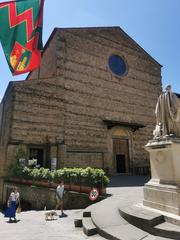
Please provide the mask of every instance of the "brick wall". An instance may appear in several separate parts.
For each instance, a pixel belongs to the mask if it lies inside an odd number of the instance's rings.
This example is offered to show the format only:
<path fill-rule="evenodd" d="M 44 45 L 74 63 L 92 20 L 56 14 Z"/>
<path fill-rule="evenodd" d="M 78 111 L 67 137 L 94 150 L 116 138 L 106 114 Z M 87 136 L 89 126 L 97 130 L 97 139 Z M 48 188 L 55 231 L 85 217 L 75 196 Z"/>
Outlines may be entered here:
<path fill-rule="evenodd" d="M 13 109 L 12 117 L 7 119 L 7 128 L 4 127 L 4 132 L 9 133 L 4 135 L 3 141 L 7 138 L 10 140 L 17 140 L 26 144 L 50 144 L 53 148 L 55 144 L 64 142 L 65 152 L 62 147 L 57 145 L 57 157 L 60 161 L 59 166 L 84 166 L 91 165 L 99 167 L 112 163 L 112 154 L 109 149 L 110 144 L 108 135 L 109 131 L 103 122 L 104 119 L 123 122 L 143 124 L 145 128 L 132 133 L 132 156 L 134 164 L 143 164 L 148 162 L 148 156 L 143 147 L 152 136 L 152 131 L 155 124 L 154 108 L 159 94 L 161 90 L 161 66 L 153 59 L 125 33 L 119 28 L 93 28 L 71 29 L 56 29 L 51 36 L 45 48 L 41 67 L 29 75 L 28 80 L 15 83 L 10 95 L 5 102 L 5 109 Z M 128 66 L 128 74 L 123 77 L 119 77 L 112 74 L 108 66 L 108 59 L 111 54 L 116 54 L 125 58 Z M 50 150 L 55 158 L 54 150 Z"/>
<path fill-rule="evenodd" d="M 13 187 L 14 186 L 18 187 L 20 194 L 20 199 L 23 211 L 26 210 L 43 210 L 46 205 L 46 209 L 55 209 L 56 203 L 56 192 L 54 188 L 40 187 L 29 185 L 17 184 L 5 182 L 4 185 L 3 191 L 4 191 L 2 203 L 6 203 L 9 195 Z M 64 200 L 64 209 L 80 209 L 85 208 L 92 204 L 93 202 L 89 198 L 88 194 L 69 191 L 65 191 Z M 105 199 L 105 196 L 101 196 L 95 201 L 97 202 L 102 200 Z"/>

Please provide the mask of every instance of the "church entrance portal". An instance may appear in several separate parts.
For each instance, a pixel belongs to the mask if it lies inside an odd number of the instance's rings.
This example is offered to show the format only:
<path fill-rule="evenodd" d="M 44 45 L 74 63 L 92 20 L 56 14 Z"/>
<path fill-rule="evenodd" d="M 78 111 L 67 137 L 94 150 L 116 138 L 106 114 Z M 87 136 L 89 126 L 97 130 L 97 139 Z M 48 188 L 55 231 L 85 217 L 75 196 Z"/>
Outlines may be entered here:
<path fill-rule="evenodd" d="M 113 139 L 113 148 L 115 163 L 115 168 L 118 174 L 119 173 L 129 173 L 129 148 L 128 139 Z"/>

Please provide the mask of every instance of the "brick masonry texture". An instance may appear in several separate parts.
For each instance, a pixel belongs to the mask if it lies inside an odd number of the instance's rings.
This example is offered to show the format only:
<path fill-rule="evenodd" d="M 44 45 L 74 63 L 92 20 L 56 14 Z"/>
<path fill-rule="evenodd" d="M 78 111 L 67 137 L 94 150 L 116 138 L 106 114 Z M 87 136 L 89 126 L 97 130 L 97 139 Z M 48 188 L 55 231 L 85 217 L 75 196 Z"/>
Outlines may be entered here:
<path fill-rule="evenodd" d="M 103 120 L 142 124 L 144 127 L 134 132 L 129 128 L 124 128 L 116 125 L 115 129 L 126 131 L 129 144 L 130 167 L 132 172 L 137 165 L 149 165 L 149 158 L 143 147 L 152 136 L 152 132 L 155 124 L 154 108 L 158 97 L 161 91 L 161 65 L 158 63 L 149 55 L 133 40 L 123 31 L 118 27 L 112 27 L 100 28 L 89 28 L 55 29 L 46 45 L 44 49 L 41 67 L 31 73 L 25 81 L 13 82 L 10 83 L 2 102 L 3 107 L 1 129 L 1 163 L 7 163 L 12 160 L 9 158 L 12 147 L 21 144 L 27 147 L 27 158 L 28 156 L 28 145 L 35 145 L 44 146 L 46 153 L 46 166 L 52 157 L 56 157 L 58 161 L 58 167 L 84 167 L 88 166 L 108 168 L 112 172 L 116 172 L 116 167 L 114 161 L 112 142 L 113 134 L 113 129 L 108 130 Z M 110 70 L 108 66 L 108 57 L 113 54 L 119 55 L 124 58 L 127 64 L 128 70 L 127 74 L 123 77 L 116 76 Z"/>

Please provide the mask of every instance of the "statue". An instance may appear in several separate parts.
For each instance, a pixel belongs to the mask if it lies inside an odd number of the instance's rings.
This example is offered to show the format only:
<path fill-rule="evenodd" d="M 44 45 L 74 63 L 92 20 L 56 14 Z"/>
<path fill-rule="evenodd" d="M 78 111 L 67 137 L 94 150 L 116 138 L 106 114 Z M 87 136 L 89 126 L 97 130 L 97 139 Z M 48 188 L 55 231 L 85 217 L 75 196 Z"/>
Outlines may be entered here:
<path fill-rule="evenodd" d="M 171 137 L 180 137 L 180 101 L 176 95 L 177 94 L 172 93 L 171 90 L 171 85 L 167 85 L 165 88 L 165 92 L 162 93 L 159 97 L 157 102 L 155 111 L 156 117 L 156 127 L 154 131 L 153 130 L 154 139 L 158 139 L 158 138 L 170 136 Z"/>

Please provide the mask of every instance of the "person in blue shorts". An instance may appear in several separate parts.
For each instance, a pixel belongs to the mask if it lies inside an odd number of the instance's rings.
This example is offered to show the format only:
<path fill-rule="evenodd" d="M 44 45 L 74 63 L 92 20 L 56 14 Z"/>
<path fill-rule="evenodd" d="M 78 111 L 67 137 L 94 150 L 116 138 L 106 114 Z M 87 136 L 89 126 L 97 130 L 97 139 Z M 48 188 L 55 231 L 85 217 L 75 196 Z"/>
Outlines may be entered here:
<path fill-rule="evenodd" d="M 5 210 L 4 217 L 9 217 L 9 222 L 13 222 L 12 218 L 14 218 L 14 222 L 18 221 L 16 219 L 16 210 L 18 205 L 20 201 L 19 198 L 20 200 L 20 195 L 18 191 L 17 187 L 14 187 L 9 197 L 7 204 L 7 209 Z"/>

